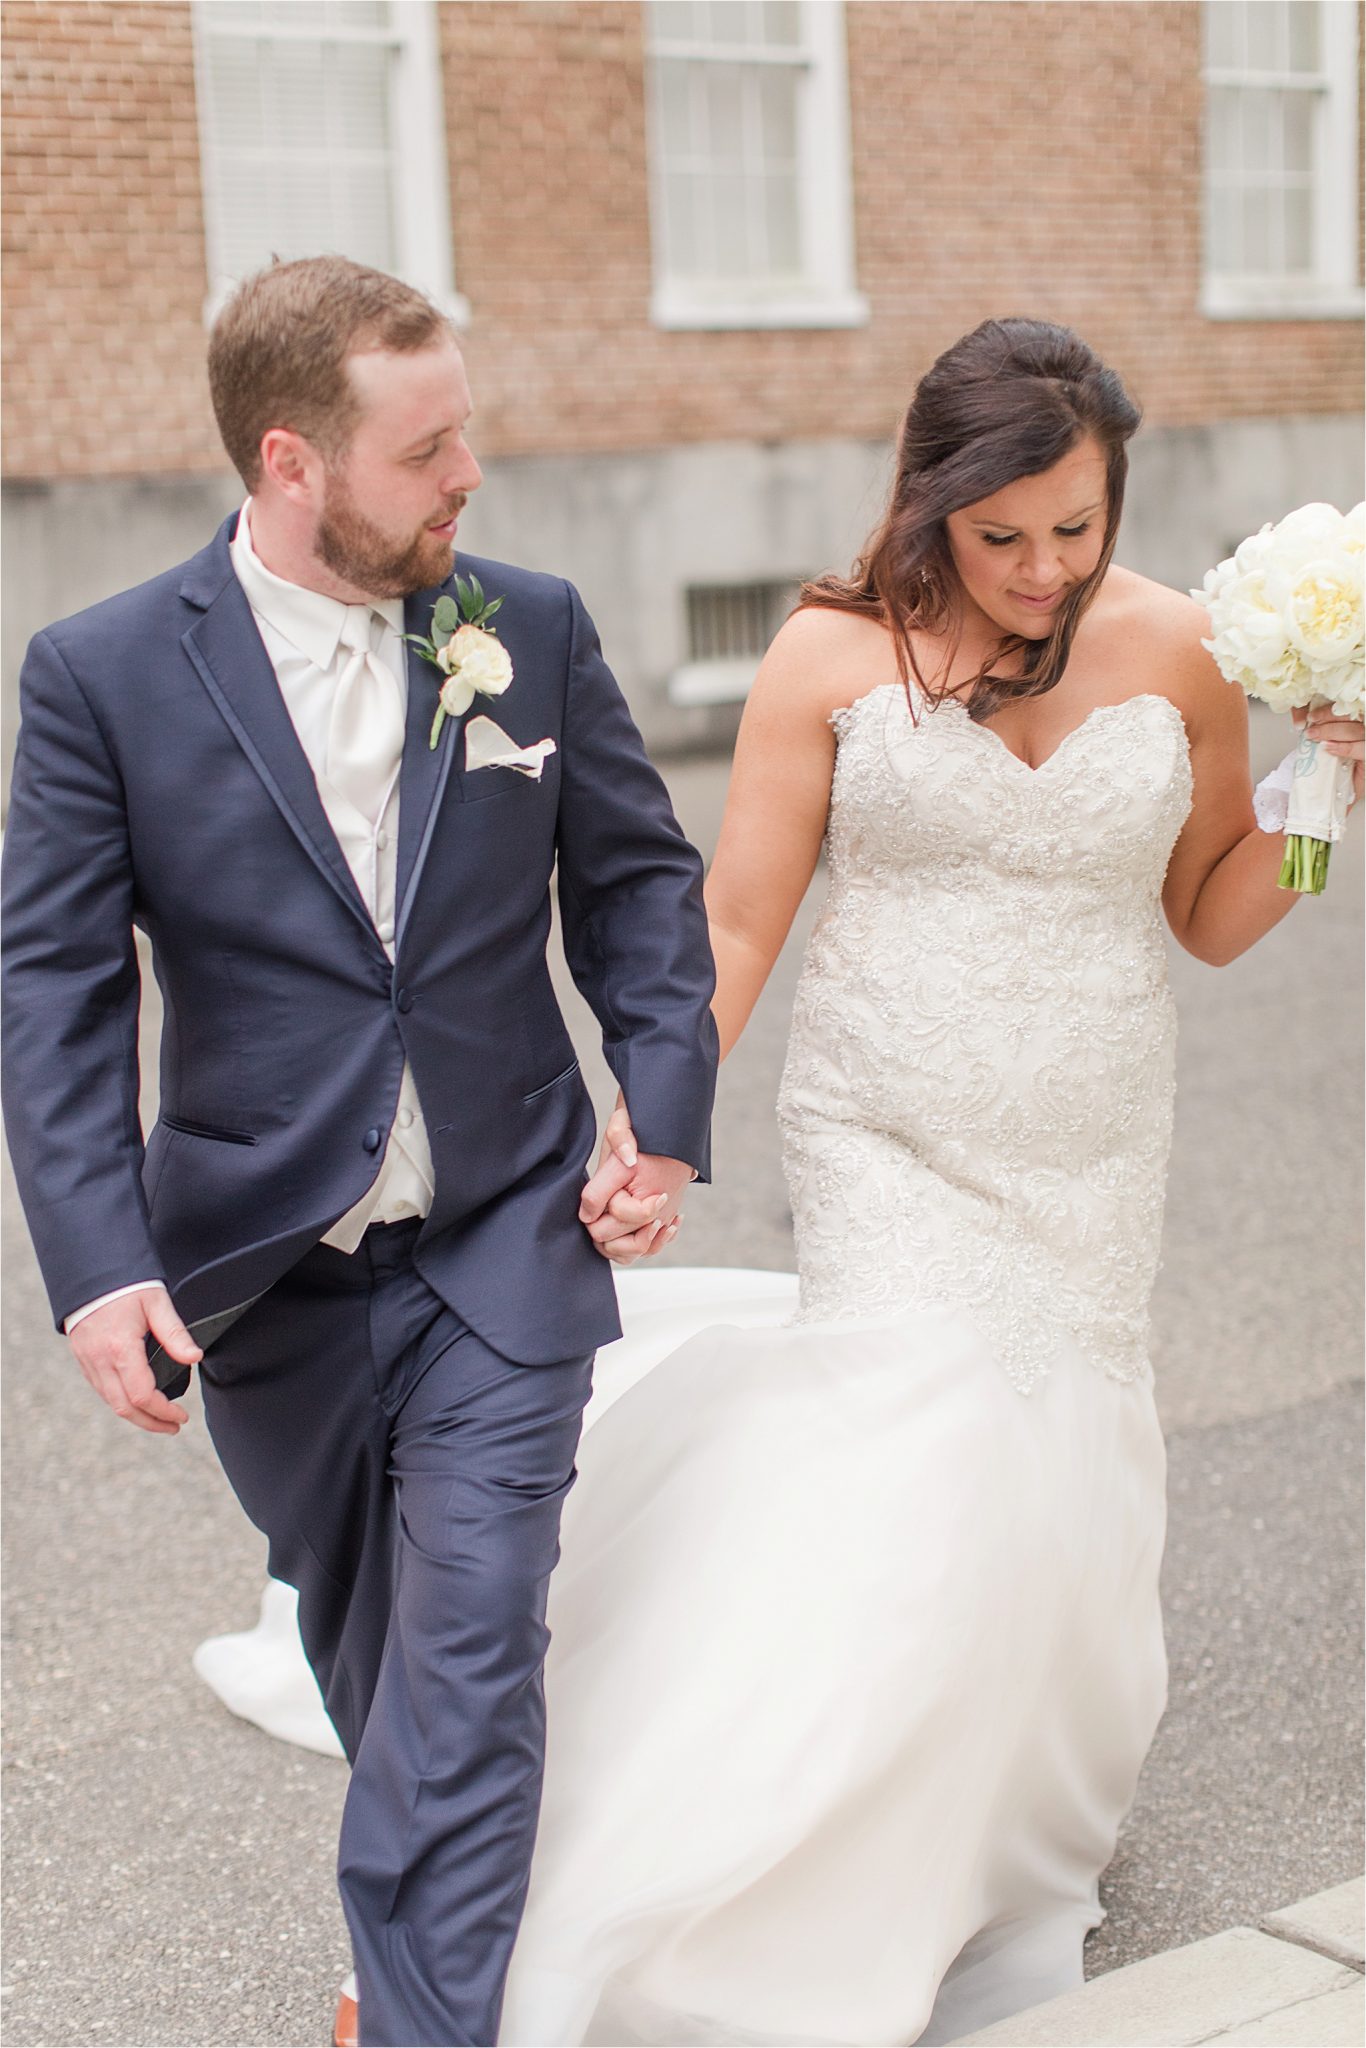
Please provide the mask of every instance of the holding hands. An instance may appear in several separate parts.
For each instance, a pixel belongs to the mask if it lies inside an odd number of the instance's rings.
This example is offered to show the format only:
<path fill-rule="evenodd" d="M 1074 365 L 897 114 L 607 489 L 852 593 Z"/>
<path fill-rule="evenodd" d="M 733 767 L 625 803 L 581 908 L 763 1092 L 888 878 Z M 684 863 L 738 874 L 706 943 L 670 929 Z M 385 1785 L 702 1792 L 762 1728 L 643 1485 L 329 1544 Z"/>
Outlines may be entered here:
<path fill-rule="evenodd" d="M 163 1286 L 153 1285 L 111 1300 L 80 1318 L 69 1331 L 69 1342 L 86 1379 L 114 1413 L 147 1433 L 175 1435 L 189 1419 L 188 1412 L 157 1388 L 144 1343 L 149 1332 L 178 1364 L 193 1365 L 203 1356 Z M 674 1241 L 682 1222 L 679 1206 L 683 1189 L 697 1175 L 683 1160 L 639 1153 L 626 1107 L 620 1100 L 605 1129 L 597 1169 L 582 1191 L 579 1215 L 601 1255 L 622 1268 L 660 1252 Z"/>
<path fill-rule="evenodd" d="M 682 1222 L 679 1206 L 683 1189 L 697 1176 L 683 1160 L 638 1152 L 627 1108 L 620 1098 L 605 1128 L 597 1168 L 583 1190 L 578 1216 L 601 1254 L 622 1268 L 642 1257 L 654 1256 L 674 1241 Z"/>

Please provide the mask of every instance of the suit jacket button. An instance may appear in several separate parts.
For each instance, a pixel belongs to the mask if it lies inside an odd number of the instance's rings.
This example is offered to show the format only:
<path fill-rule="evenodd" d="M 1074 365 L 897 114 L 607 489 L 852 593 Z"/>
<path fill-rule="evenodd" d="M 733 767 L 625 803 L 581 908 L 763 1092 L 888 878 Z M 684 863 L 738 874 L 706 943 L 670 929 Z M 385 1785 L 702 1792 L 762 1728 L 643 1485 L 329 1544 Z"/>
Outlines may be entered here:
<path fill-rule="evenodd" d="M 378 1127 L 372 1127 L 365 1132 L 362 1142 L 364 1148 L 369 1154 L 379 1151 L 382 1140 L 382 1133 Z"/>
<path fill-rule="evenodd" d="M 408 1013 L 413 1006 L 413 995 L 405 988 L 400 988 L 395 999 L 397 1009 L 402 1013 Z"/>

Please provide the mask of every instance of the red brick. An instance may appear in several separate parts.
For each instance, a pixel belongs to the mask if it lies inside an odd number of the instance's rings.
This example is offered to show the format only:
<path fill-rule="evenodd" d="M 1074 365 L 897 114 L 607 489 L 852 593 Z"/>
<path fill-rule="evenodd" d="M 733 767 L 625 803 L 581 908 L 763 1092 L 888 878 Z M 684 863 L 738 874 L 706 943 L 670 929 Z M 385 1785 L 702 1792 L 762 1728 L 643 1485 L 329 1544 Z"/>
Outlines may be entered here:
<path fill-rule="evenodd" d="M 1200 316 L 1199 6 L 1192 0 L 858 0 L 847 8 L 858 284 L 871 304 L 869 324 L 853 331 L 664 332 L 652 326 L 643 25 L 635 0 L 449 0 L 439 8 L 456 278 L 474 311 L 467 345 L 482 453 L 603 452 L 695 440 L 887 435 L 934 354 L 987 315 L 1031 311 L 1072 323 L 1127 377 L 1155 424 L 1356 408 L 1362 378 L 1361 331 L 1352 321 L 1210 322 Z M 188 0 L 9 0 L 4 15 L 6 470 L 16 476 L 219 470 L 224 464 L 205 395 L 202 307 L 207 288 Z"/>

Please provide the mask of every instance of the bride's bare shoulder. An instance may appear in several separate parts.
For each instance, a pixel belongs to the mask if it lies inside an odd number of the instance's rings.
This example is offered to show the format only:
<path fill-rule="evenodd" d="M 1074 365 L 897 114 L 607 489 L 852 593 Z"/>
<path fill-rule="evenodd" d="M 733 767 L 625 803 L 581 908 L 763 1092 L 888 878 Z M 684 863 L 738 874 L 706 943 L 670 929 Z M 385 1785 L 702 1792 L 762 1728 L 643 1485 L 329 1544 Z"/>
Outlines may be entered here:
<path fill-rule="evenodd" d="M 1196 647 L 1201 636 L 1209 633 L 1209 617 L 1204 608 L 1186 593 L 1119 566 L 1112 566 L 1106 575 L 1096 609 L 1098 620 L 1107 631 L 1123 637 L 1138 634 L 1168 653 L 1181 646 Z"/>
<path fill-rule="evenodd" d="M 827 719 L 832 712 L 898 678 L 893 641 L 884 626 L 875 619 L 828 606 L 807 605 L 791 614 L 771 643 L 759 678 L 765 692 L 779 692 L 815 716 Z"/>
<path fill-rule="evenodd" d="M 1112 673 L 1125 676 L 1129 694 L 1144 692 L 1167 695 L 1180 710 L 1192 735 L 1214 720 L 1233 716 L 1237 694 L 1229 691 L 1203 641 L 1210 637 L 1211 625 L 1208 611 L 1189 595 L 1128 570 L 1111 567 L 1097 602 L 1098 621 Z"/>

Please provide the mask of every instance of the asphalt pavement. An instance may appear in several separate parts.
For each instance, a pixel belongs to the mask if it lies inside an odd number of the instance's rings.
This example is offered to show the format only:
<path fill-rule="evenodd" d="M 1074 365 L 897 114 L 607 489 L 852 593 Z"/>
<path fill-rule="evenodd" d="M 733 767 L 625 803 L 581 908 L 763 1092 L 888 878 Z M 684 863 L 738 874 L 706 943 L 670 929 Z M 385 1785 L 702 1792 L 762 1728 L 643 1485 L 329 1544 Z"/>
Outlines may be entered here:
<path fill-rule="evenodd" d="M 1165 1576 L 1172 1699 L 1105 1889 L 1110 1918 L 1087 1947 L 1091 1975 L 1264 1914 L 1361 1873 L 1361 1424 L 1362 840 L 1337 852 L 1329 888 L 1241 961 L 1218 973 L 1175 953 L 1172 970 L 1181 1016 L 1177 1129 L 1162 1268 L 1154 1308 L 1158 1399 L 1169 1439 L 1171 1517 Z M 228 1715 L 190 1672 L 197 1641 L 253 1621 L 265 1554 L 218 1472 L 200 1417 L 174 1442 L 143 1437 L 100 1409 L 52 1328 L 5 1166 L 6 1867 L 4 2021 L 9 2048 L 84 2048 L 85 2043 L 288 2044 L 324 2041 L 348 1950 L 331 1874 L 345 1766 L 284 1747 Z M 787 1016 L 818 880 L 745 1038 L 720 1077 L 714 1186 L 694 1191 L 671 1263 L 791 1266 L 790 1222 L 772 1113 Z M 709 759 L 664 764 L 684 826 L 705 850 L 714 843 L 729 764 Z M 565 1004 L 600 1101 L 612 1094 L 573 990 Z M 1260 717 L 1253 729 L 1258 773 L 1279 755 L 1285 728 Z"/>

